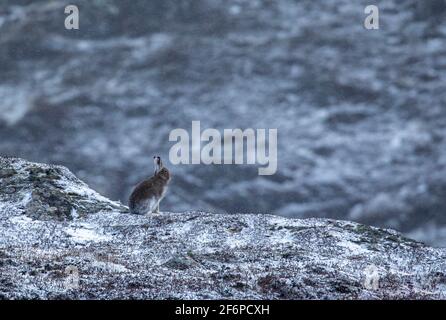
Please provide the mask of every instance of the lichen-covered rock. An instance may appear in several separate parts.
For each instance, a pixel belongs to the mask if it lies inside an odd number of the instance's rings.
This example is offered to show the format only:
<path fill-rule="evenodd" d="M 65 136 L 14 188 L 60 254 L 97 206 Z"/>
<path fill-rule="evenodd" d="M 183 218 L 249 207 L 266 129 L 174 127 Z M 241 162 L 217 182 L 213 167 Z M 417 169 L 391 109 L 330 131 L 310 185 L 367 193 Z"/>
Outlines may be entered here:
<path fill-rule="evenodd" d="M 44 220 L 49 219 L 66 220 L 71 220 L 77 216 L 84 216 L 89 213 L 93 213 L 105 210 L 113 210 L 128 211 L 125 207 L 109 200 L 89 189 L 87 185 L 78 179 L 66 168 L 59 166 L 30 163 L 19 159 L 0 157 L 0 201 L 14 203 L 24 210 L 24 214 L 32 218 Z"/>
<path fill-rule="evenodd" d="M 66 298 L 99 299 L 129 298 L 146 299 L 208 299 L 212 298 L 283 299 L 446 299 L 446 250 L 432 248 L 403 237 L 399 233 L 349 222 L 324 219 L 290 219 L 264 214 L 214 214 L 201 212 L 165 213 L 143 216 L 129 215 L 125 207 L 102 197 L 76 178 L 65 168 L 32 163 L 17 159 L 0 159 L 0 298 L 10 299 L 25 298 L 56 299 Z"/>

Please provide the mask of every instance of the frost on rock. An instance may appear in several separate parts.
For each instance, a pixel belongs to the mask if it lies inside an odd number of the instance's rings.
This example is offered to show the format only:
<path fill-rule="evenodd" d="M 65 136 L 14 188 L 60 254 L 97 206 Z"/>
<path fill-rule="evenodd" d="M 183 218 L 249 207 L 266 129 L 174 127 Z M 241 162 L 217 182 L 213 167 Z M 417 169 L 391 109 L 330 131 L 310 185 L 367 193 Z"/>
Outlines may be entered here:
<path fill-rule="evenodd" d="M 77 299 L 210 299 L 214 298 L 233 299 L 422 299 L 446 299 L 446 250 L 432 248 L 406 238 L 394 231 L 375 228 L 351 222 L 322 219 L 291 219 L 265 214 L 216 214 L 201 212 L 165 213 L 137 216 L 128 214 L 126 208 L 99 195 L 80 181 L 65 168 L 27 162 L 22 159 L 0 159 L 0 298 Z"/>
<path fill-rule="evenodd" d="M 104 210 L 116 210 L 123 211 L 127 210 L 124 206 L 113 202 L 92 190 L 84 183 L 78 179 L 66 168 L 59 166 L 36 164 L 17 159 L 0 158 L 0 174 L 2 191 L 0 194 L 0 201 L 6 203 L 11 202 L 15 203 L 16 210 L 11 210 L 17 213 L 23 213 L 32 218 L 44 219 L 71 220 L 77 217 Z"/>

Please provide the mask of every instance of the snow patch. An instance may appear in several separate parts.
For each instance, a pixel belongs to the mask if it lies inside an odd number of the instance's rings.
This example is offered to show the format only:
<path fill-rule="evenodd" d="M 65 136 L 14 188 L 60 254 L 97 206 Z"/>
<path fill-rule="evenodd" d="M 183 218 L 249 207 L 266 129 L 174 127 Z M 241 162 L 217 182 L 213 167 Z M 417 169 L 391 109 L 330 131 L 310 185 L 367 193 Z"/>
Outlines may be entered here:
<path fill-rule="evenodd" d="M 78 219 L 79 217 L 79 215 L 76 209 L 73 207 L 71 210 L 71 215 L 73 218 L 74 219 Z"/>
<path fill-rule="evenodd" d="M 342 240 L 336 244 L 339 246 L 347 249 L 353 254 L 362 254 L 367 253 L 370 251 L 357 244 L 346 240 Z"/>
<path fill-rule="evenodd" d="M 22 215 L 20 216 L 16 216 L 12 217 L 8 220 L 11 220 L 9 221 L 15 224 L 27 224 L 34 223 L 38 222 L 26 216 Z"/>
<path fill-rule="evenodd" d="M 295 242 L 292 234 L 288 231 L 286 232 L 275 232 L 272 237 L 270 237 L 271 242 L 277 244 L 292 244 Z"/>
<path fill-rule="evenodd" d="M 88 229 L 84 228 L 80 227 L 82 228 L 69 228 L 65 229 L 65 233 L 66 233 L 71 236 L 73 241 L 80 243 L 89 242 L 98 242 L 109 241 L 112 239 L 111 236 L 101 234 L 97 232 L 93 229 Z"/>
<path fill-rule="evenodd" d="M 94 261 L 92 265 L 93 265 L 93 267 L 106 271 L 120 273 L 129 272 L 131 271 L 124 266 L 123 265 L 110 262 L 98 261 Z"/>
<path fill-rule="evenodd" d="M 29 192 L 25 194 L 21 202 L 20 201 L 20 206 L 26 207 L 32 199 L 32 194 L 33 193 Z"/>
<path fill-rule="evenodd" d="M 91 189 L 86 185 L 82 183 L 75 183 L 65 180 L 61 180 L 63 181 L 58 181 L 59 186 L 63 188 L 66 193 L 70 193 L 89 198 L 90 199 L 103 202 L 107 202 L 113 205 L 117 205 L 116 203 L 105 197 L 101 195 L 95 191 Z"/>

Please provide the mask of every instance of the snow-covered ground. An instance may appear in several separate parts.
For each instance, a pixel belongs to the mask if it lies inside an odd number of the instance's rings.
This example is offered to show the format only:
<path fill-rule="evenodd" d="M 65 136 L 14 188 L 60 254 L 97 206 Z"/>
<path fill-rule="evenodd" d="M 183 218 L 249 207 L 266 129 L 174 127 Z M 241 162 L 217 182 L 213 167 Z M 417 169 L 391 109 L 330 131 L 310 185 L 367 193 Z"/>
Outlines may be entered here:
<path fill-rule="evenodd" d="M 370 227 L 352 222 L 323 219 L 294 219 L 265 214 L 218 214 L 193 211 L 178 213 L 164 212 L 159 214 L 131 215 L 127 209 L 98 195 L 64 168 L 33 163 L 17 159 L 0 158 L 0 299 L 224 299 L 446 299 L 446 250 L 432 248 L 404 237 L 395 231 Z M 26 198 L 30 191 L 33 196 L 24 204 L 22 199 Z M 80 196 L 72 190 L 83 190 Z M 80 212 L 73 216 L 65 212 Z"/>

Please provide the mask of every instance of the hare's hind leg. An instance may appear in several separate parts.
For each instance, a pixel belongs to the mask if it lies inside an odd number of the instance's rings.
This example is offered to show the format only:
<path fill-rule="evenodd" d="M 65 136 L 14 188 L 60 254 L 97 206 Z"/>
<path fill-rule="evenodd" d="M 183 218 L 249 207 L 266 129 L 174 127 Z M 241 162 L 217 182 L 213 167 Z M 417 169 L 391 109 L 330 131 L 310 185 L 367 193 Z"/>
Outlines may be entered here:
<path fill-rule="evenodd" d="M 164 194 L 165 194 L 164 192 L 158 200 L 156 206 L 156 213 L 160 213 L 159 206 L 160 208 L 160 203 L 164 198 Z"/>
<path fill-rule="evenodd" d="M 160 200 L 153 200 L 152 204 L 151 202 L 151 207 L 150 212 L 153 213 L 159 213 L 159 204 Z"/>
<path fill-rule="evenodd" d="M 156 206 L 154 208 L 154 213 L 160 213 L 159 208 L 160 201 L 161 200 L 157 201 Z"/>

